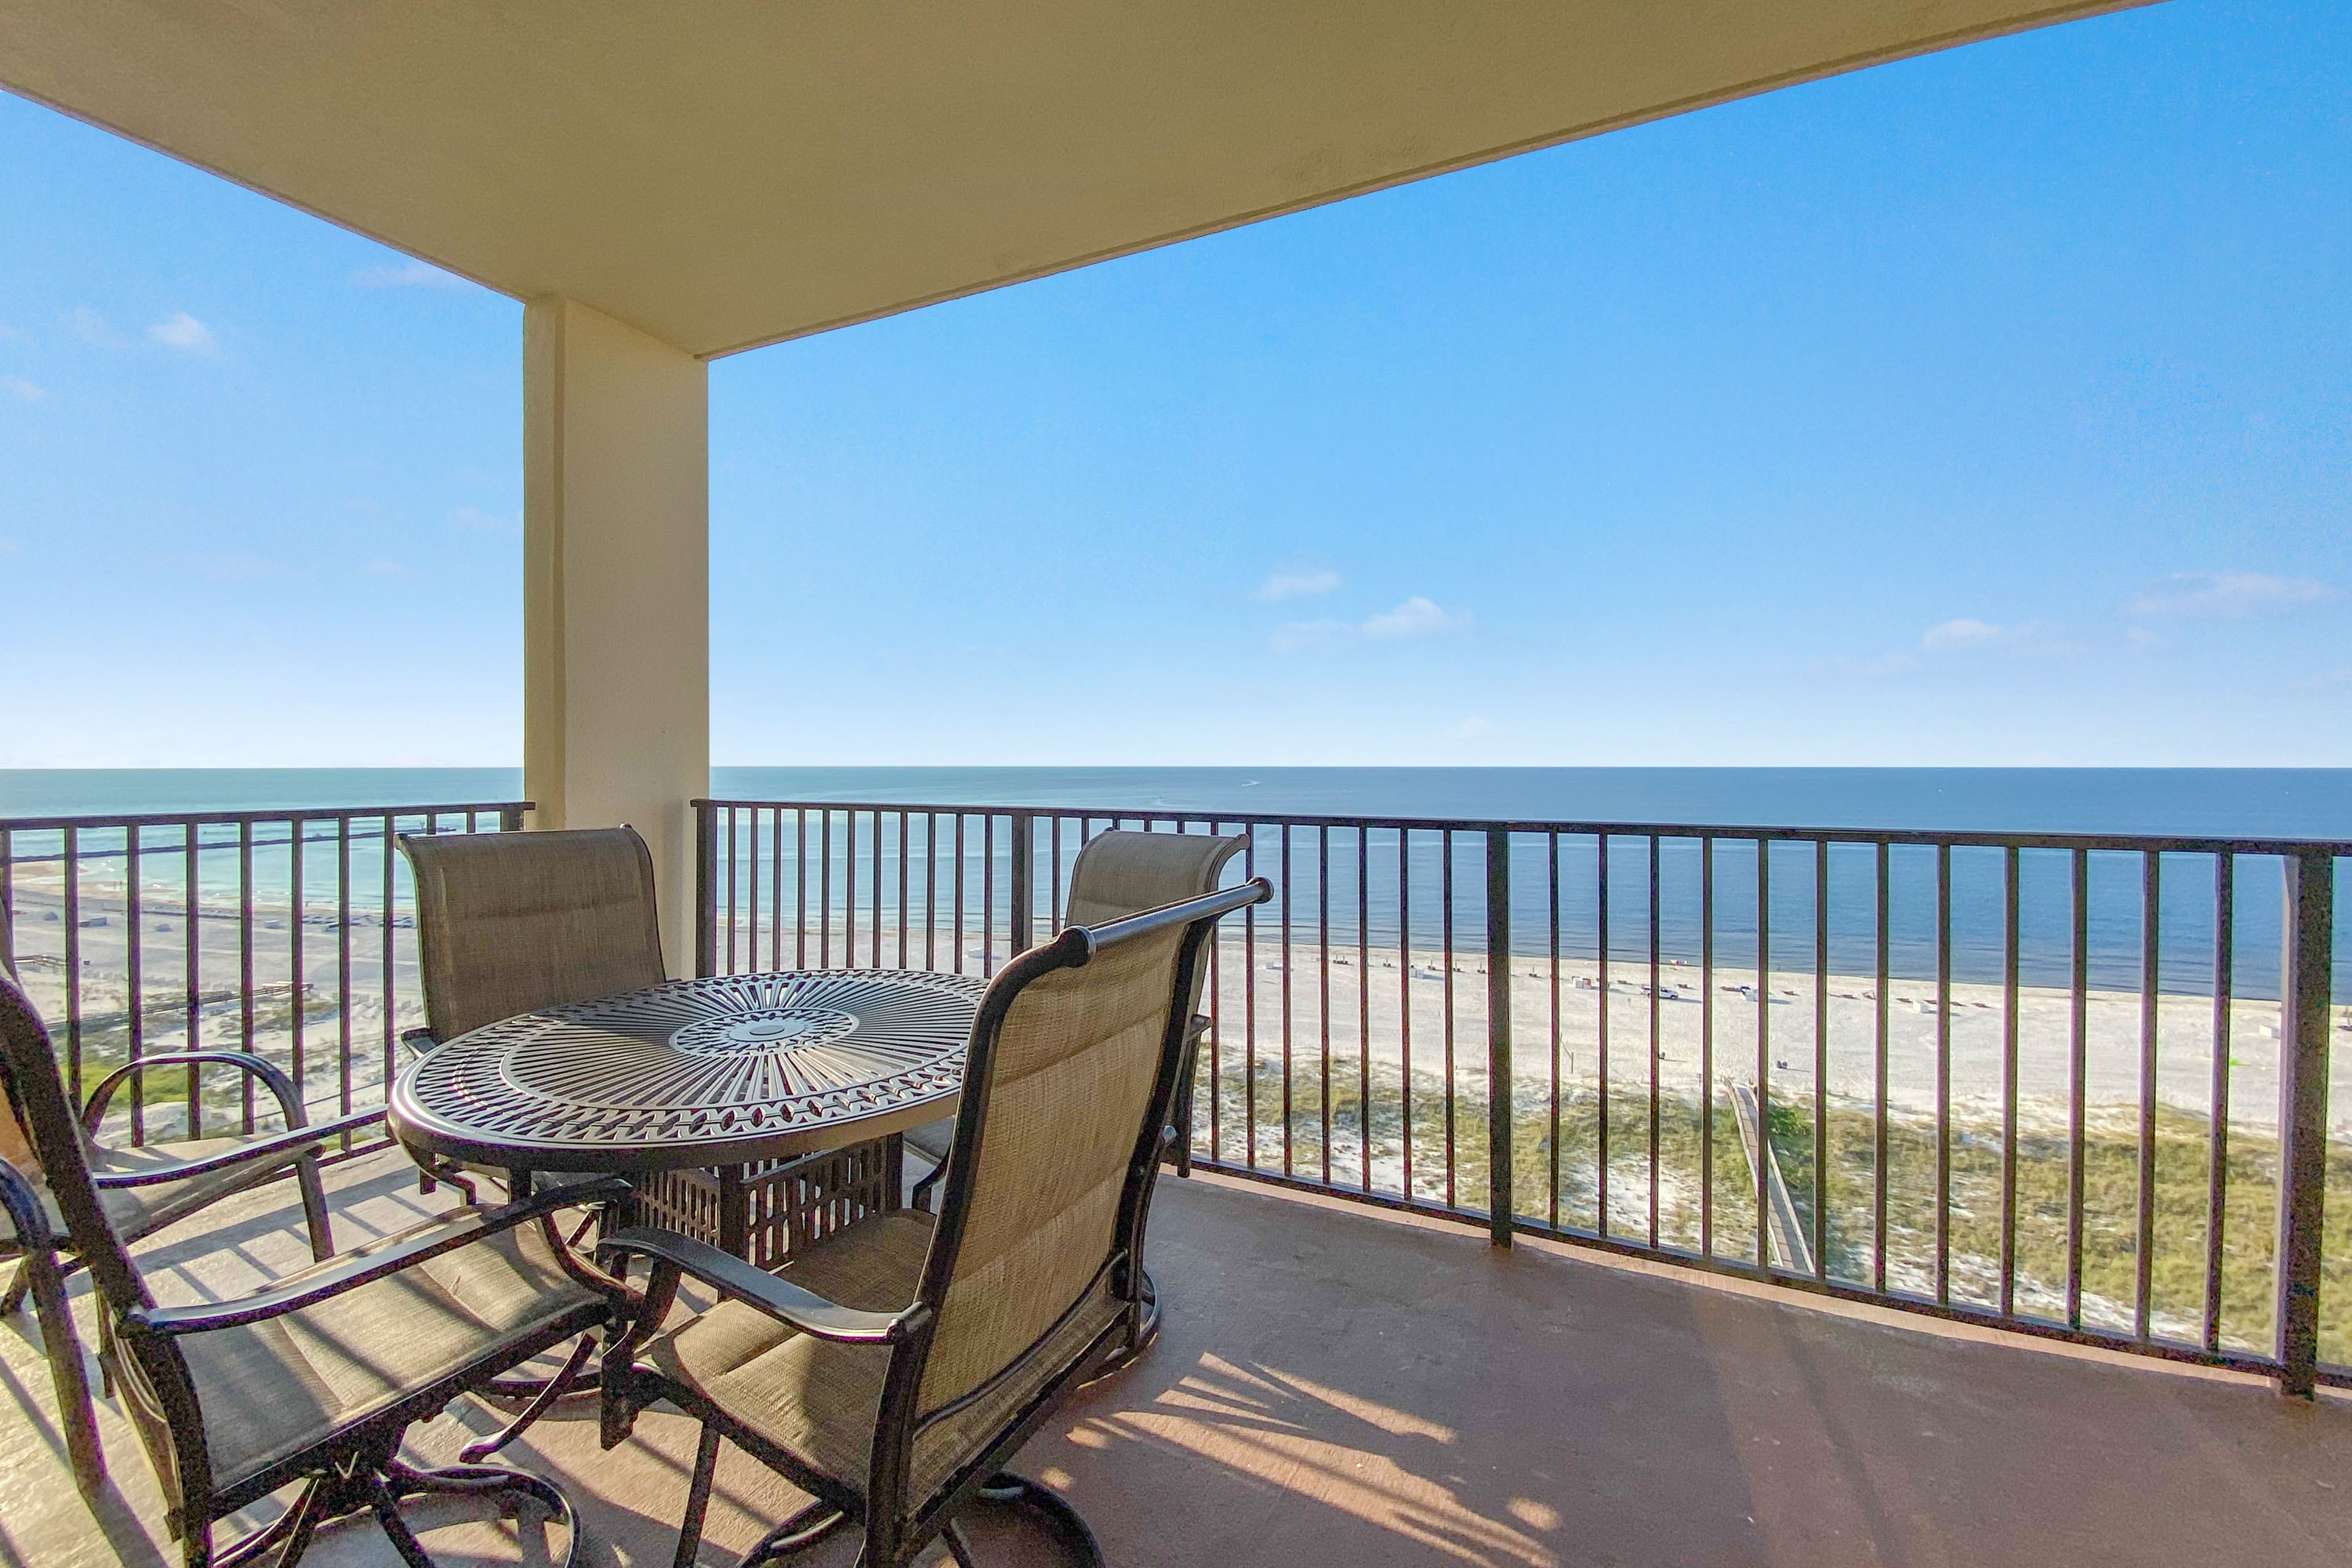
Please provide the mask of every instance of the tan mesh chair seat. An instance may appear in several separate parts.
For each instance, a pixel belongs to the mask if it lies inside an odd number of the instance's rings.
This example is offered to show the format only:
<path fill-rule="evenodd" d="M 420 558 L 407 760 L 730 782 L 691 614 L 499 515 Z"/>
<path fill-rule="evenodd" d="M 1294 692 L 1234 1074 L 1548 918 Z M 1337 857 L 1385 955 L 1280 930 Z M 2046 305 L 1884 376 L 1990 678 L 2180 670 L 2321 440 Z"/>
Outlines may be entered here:
<path fill-rule="evenodd" d="M 540 1227 L 529 1225 L 415 1265 L 399 1274 L 261 1324 L 212 1331 L 186 1338 L 182 1344 L 205 1419 L 205 1435 L 217 1485 L 225 1487 L 319 1444 L 339 1429 L 379 1413 L 417 1387 L 451 1375 L 499 1342 L 564 1317 L 597 1300 L 560 1268 Z M 446 1226 L 438 1219 L 341 1256 L 331 1268 Z M 320 1271 L 315 1268 L 274 1283 L 297 1283 Z"/>
<path fill-rule="evenodd" d="M 752 1307 L 729 1300 L 647 1344 L 644 1355 L 657 1370 L 732 1412 L 760 1436 L 849 1487 L 865 1484 L 888 1355 L 887 1347 L 838 1344 L 803 1334 Z M 915 1300 L 934 1224 L 922 1211 L 902 1211 L 855 1223 L 775 1271 L 778 1277 L 844 1306 L 876 1311 L 901 1310 Z M 917 1436 L 910 1458 L 909 1490 L 928 1498 L 977 1444 L 994 1433 L 1055 1373 L 1117 1321 L 1123 1308 L 1105 1289 L 1072 1318 L 1036 1357 L 1033 1376 L 1008 1381 Z"/>

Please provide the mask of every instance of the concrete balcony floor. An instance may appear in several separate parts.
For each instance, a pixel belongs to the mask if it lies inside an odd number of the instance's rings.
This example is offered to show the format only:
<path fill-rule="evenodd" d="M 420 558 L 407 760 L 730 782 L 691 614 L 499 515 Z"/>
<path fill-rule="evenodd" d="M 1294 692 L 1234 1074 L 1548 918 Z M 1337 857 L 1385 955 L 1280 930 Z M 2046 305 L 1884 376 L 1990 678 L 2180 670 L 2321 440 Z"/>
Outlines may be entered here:
<path fill-rule="evenodd" d="M 1112 1563 L 1295 1568 L 1307 1564 L 1683 1565 L 2342 1563 L 2352 1538 L 2352 1401 L 2283 1402 L 2266 1384 L 1777 1297 L 1746 1287 L 1529 1244 L 1498 1255 L 1477 1235 L 1204 1179 L 1168 1181 L 1157 1199 L 1150 1250 L 1170 1314 L 1164 1337 L 1139 1364 L 1087 1390 L 1027 1449 L 1021 1468 L 1066 1490 L 1092 1522 Z M 143 1457 L 110 1406 L 100 1412 L 115 1488 L 93 1513 L 74 1492 L 55 1435 L 47 1380 L 25 1312 L 0 1329 L 0 1564 L 175 1563 Z M 685 1418 L 655 1411 L 621 1450 L 597 1450 L 591 1401 L 574 1401 L 507 1453 L 510 1462 L 560 1478 L 581 1507 L 598 1565 L 667 1564 L 694 1436 Z M 145 1251 L 167 1300 L 226 1297 L 308 1259 L 280 1187 L 161 1237 Z M 331 1172 L 341 1244 L 401 1226 L 429 1208 L 403 1158 L 386 1153 Z M 730 1563 L 799 1495 L 731 1448 L 723 1460 L 701 1561 Z M 427 1546 L 446 1563 L 545 1562 L 549 1541 L 465 1506 L 418 1508 Z M 439 1462 L 500 1417 L 470 1399 L 414 1434 L 417 1458 Z M 320 1568 L 397 1563 L 370 1521 L 330 1529 L 307 1560 Z M 992 1525 L 981 1541 L 992 1563 L 1048 1560 L 1030 1537 Z M 855 1537 L 843 1536 L 824 1562 L 852 1562 Z"/>

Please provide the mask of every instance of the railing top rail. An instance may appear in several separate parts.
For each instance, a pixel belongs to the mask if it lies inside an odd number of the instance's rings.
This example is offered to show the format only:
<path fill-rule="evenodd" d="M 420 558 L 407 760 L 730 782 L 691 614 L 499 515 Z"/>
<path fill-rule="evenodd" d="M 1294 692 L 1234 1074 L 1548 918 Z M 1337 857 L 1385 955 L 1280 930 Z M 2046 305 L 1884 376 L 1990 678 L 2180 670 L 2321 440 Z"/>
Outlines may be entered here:
<path fill-rule="evenodd" d="M 2287 855 L 2315 854 L 2352 857 L 2352 839 L 1834 827 L 1738 824 L 1684 824 L 1539 819 L 1289 814 L 1251 811 L 1053 805 L 988 803 L 935 803 L 709 798 L 691 802 L 697 807 L 1045 816 L 1171 823 L 1197 823 L 1441 832 L 1538 834 L 1639 838 L 1757 840 L 1841 844 L 2209 854 Z"/>
<path fill-rule="evenodd" d="M 250 810 L 40 816 L 0 817 L 0 831 L 39 831 L 184 826 L 234 826 L 248 823 L 337 820 L 373 817 L 533 810 L 533 803 L 527 801 L 493 801 L 327 806 L 295 806 Z"/>

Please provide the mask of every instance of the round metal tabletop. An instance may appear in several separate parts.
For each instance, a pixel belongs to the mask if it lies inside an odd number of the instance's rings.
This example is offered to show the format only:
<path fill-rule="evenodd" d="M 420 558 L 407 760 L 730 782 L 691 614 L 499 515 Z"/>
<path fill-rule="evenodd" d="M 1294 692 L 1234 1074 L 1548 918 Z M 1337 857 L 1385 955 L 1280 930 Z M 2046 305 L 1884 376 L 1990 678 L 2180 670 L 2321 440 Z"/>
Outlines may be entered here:
<path fill-rule="evenodd" d="M 961 1089 L 966 1043 L 986 982 L 975 976 L 900 970 L 843 970 L 718 976 L 682 981 L 519 1016 L 470 1031 L 435 1050 L 403 1071 L 390 1099 L 388 1122 L 404 1145 L 451 1159 L 536 1171 L 629 1172 L 734 1165 L 782 1158 L 879 1137 L 951 1113 Z"/>

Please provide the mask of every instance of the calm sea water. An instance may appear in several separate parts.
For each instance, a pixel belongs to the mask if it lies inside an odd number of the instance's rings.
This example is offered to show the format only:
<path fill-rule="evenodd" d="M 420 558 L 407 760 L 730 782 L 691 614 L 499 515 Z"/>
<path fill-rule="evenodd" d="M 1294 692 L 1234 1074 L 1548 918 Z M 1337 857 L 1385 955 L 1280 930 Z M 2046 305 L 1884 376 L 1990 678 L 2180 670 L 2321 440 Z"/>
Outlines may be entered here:
<path fill-rule="evenodd" d="M 2352 838 L 2352 769 L 2147 769 L 795 768 L 722 767 L 713 770 L 713 793 L 728 797 L 1176 809 L 1234 812 L 1539 818 L 1931 830 L 2061 831 Z M 107 814 L 502 800 L 521 793 L 520 768 L 220 770 L 0 770 L 0 817 L 70 813 Z"/>
<path fill-rule="evenodd" d="M 1264 814 L 1378 815 L 1927 830 L 2034 831 L 2352 838 L 2352 770 L 1024 768 L 735 768 L 714 769 L 713 792 L 719 797 Z M 0 816 L 489 802 L 520 795 L 520 769 L 0 771 Z M 2160 891 L 2161 981 L 2167 991 L 2202 991 L 2211 981 L 2213 876 L 2210 860 L 2168 858 Z M 2088 905 L 2092 983 L 2122 989 L 2140 984 L 2142 888 L 2136 857 L 2094 857 Z M 1952 892 L 1955 974 L 1963 979 L 1997 979 L 2004 950 L 2000 858 L 1995 850 L 1955 853 Z M 2028 984 L 2064 984 L 2072 959 L 2070 868 L 2065 856 L 2027 854 L 2021 869 L 2021 936 Z M 2276 994 L 2279 898 L 2276 863 L 2251 858 L 2239 865 L 2236 983 L 2243 994 Z M 1890 868 L 1889 943 L 1895 970 L 1918 977 L 1933 970 L 1936 931 L 1933 852 L 1897 850 Z M 1876 958 L 1874 868 L 1867 848 L 1838 848 L 1832 856 L 1831 963 L 1842 973 L 1867 973 Z M 1775 964 L 1807 968 L 1813 953 L 1813 859 L 1809 846 L 1782 846 L 1771 858 L 1768 920 Z M 1715 936 L 1719 962 L 1752 963 L 1759 924 L 1754 847 L 1725 843 L 1714 863 Z M 1696 957 L 1701 944 L 1699 846 L 1685 839 L 1661 852 L 1660 945 L 1669 956 Z M 1647 844 L 1618 839 L 1610 847 L 1612 955 L 1639 963 L 1648 951 Z M 1586 839 L 1562 847 L 1560 925 L 1565 951 L 1590 952 L 1598 939 L 1596 845 Z M 1549 870 L 1540 846 L 1526 841 L 1513 854 L 1515 947 L 1538 952 L 1549 941 Z M 1260 835 L 1256 867 L 1284 883 L 1301 919 L 1320 911 L 1318 843 L 1297 835 L 1286 868 L 1275 837 Z M 1404 850 L 1414 889 L 1408 925 L 1418 948 L 1444 940 L 1444 911 L 1427 892 L 1443 874 L 1436 835 L 1420 835 Z M 1396 835 L 1373 834 L 1366 848 L 1375 869 L 1365 889 L 1372 940 L 1392 941 L 1401 923 L 1395 898 Z M 1455 945 L 1483 942 L 1483 846 L 1472 837 L 1455 850 Z M 1335 937 L 1353 941 L 1355 845 L 1341 838 L 1330 879 Z M 2352 919 L 2338 927 L 2338 995 L 2352 974 Z M 379 858 L 370 854 L 356 864 L 364 902 Z"/>

